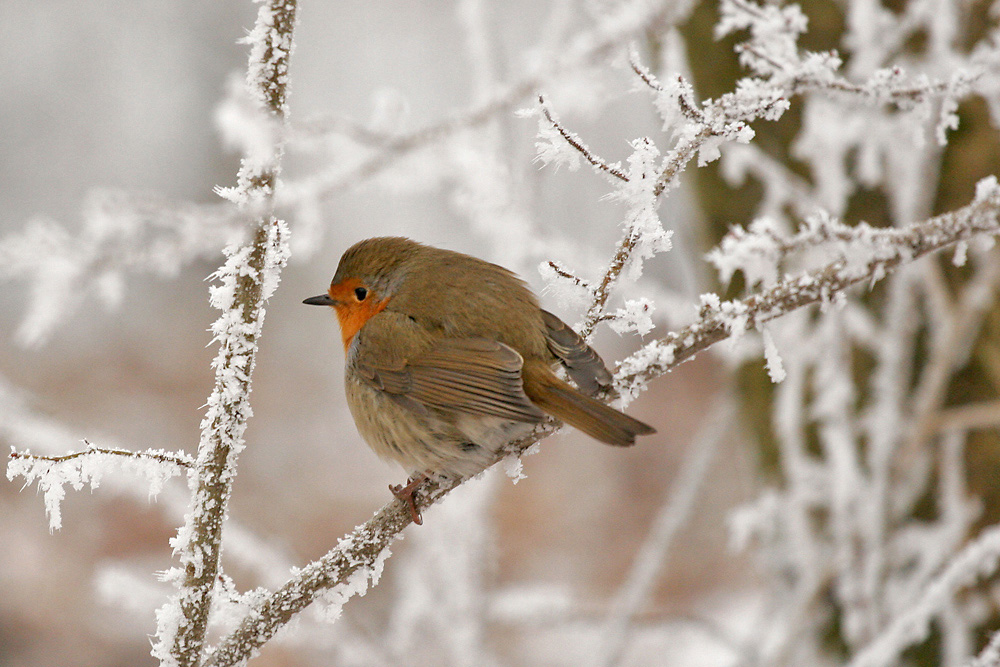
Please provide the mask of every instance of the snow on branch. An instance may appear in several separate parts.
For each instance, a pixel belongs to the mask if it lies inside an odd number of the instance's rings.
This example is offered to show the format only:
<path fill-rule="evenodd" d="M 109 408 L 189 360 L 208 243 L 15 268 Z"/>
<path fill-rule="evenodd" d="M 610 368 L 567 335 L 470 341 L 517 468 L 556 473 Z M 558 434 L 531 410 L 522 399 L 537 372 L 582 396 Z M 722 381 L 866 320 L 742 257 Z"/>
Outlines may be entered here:
<path fill-rule="evenodd" d="M 228 667 L 243 664 L 282 628 L 313 602 L 324 602 L 327 606 L 325 616 L 336 618 L 343 604 L 355 595 L 364 595 L 370 586 L 378 583 L 385 560 L 390 554 L 389 546 L 413 519 L 408 506 L 400 500 L 393 500 L 378 511 L 372 518 L 338 541 L 338 545 L 321 558 L 294 572 L 292 577 L 280 588 L 263 596 L 251 608 L 235 630 L 226 636 L 210 651 L 204 667 Z M 436 503 L 467 480 L 454 481 L 429 479 L 422 484 L 415 496 L 416 506 L 420 512 Z M 540 440 L 557 430 L 557 424 L 550 420 L 536 427 L 533 433 L 510 444 L 494 464 L 509 457 L 518 457 Z"/>
<path fill-rule="evenodd" d="M 956 555 L 924 589 L 923 595 L 905 611 L 894 618 L 885 630 L 849 662 L 847 667 L 881 667 L 897 664 L 900 655 L 904 650 L 926 638 L 930 632 L 931 622 L 942 614 L 946 607 L 959 591 L 973 584 L 979 579 L 993 575 L 1000 565 L 1000 526 L 992 526 L 985 529 Z"/>
<path fill-rule="evenodd" d="M 698 320 L 684 329 L 652 342 L 619 364 L 616 373 L 616 387 L 624 397 L 634 396 L 648 380 L 660 375 L 719 341 L 754 328 L 803 306 L 815 303 L 829 303 L 836 295 L 852 285 L 880 280 L 895 267 L 945 247 L 982 235 L 995 236 L 1000 233 L 1000 188 L 994 176 L 979 182 L 974 200 L 965 207 L 901 229 L 869 230 L 863 234 L 866 243 L 857 243 L 852 255 L 837 259 L 821 268 L 781 280 L 769 288 L 741 300 L 721 301 L 717 295 L 705 295 Z"/>
<path fill-rule="evenodd" d="M 151 653 L 165 665 L 191 667 L 201 664 L 211 608 L 219 577 L 223 529 L 236 472 L 237 458 L 244 446 L 244 434 L 251 411 L 249 398 L 257 348 L 265 313 L 264 304 L 276 287 L 289 253 L 287 226 L 270 213 L 274 205 L 274 193 L 284 149 L 282 132 L 277 132 L 270 150 L 245 150 L 236 186 L 219 193 L 239 205 L 244 215 L 253 220 L 254 231 L 251 244 L 226 248 L 227 262 L 213 275 L 218 282 L 210 291 L 210 303 L 223 312 L 211 328 L 220 349 L 213 363 L 216 372 L 214 388 L 209 396 L 198 451 L 196 472 L 191 484 L 192 500 L 185 522 L 171 543 L 183 569 L 174 580 L 180 589 L 157 613 L 157 640 Z M 288 62 L 292 51 L 297 5 L 296 0 L 269 0 L 261 4 L 255 25 L 246 40 L 250 45 L 246 86 L 248 97 L 256 102 L 259 112 L 283 127 L 287 116 Z M 259 148 L 260 142 L 251 137 L 245 144 Z"/>
<path fill-rule="evenodd" d="M 538 95 L 540 113 L 538 139 L 535 145 L 537 151 L 536 160 L 547 166 L 551 164 L 560 165 L 565 164 L 572 170 L 579 168 L 579 157 L 581 156 L 594 167 L 598 174 L 602 172 L 627 183 L 630 179 L 621 169 L 621 164 L 610 164 L 590 151 L 577 134 L 569 131 L 563 126 L 545 100 L 544 95 Z M 522 117 L 533 115 L 533 110 L 518 112 Z"/>
<path fill-rule="evenodd" d="M 149 493 L 150 497 L 157 496 L 169 479 L 191 469 L 195 463 L 190 456 L 182 452 L 167 452 L 161 449 L 137 451 L 101 448 L 93 445 L 85 440 L 86 450 L 59 456 L 34 455 L 27 451 L 16 451 L 12 446 L 7 471 L 7 478 L 12 481 L 17 477 L 24 477 L 26 487 L 34 482 L 43 495 L 50 532 L 61 529 L 61 502 L 65 497 L 64 485 L 69 485 L 79 491 L 88 483 L 92 491 L 98 488 L 105 473 L 115 464 L 121 467 L 124 471 L 144 477 L 149 481 Z"/>

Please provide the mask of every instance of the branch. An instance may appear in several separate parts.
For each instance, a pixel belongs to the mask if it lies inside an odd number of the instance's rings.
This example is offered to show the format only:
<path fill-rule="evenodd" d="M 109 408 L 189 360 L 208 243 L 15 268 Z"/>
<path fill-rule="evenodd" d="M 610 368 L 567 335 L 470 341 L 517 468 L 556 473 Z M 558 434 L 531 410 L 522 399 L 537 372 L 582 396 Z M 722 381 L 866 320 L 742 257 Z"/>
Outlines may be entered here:
<path fill-rule="evenodd" d="M 98 454 L 118 456 L 140 460 L 150 460 L 187 469 L 193 467 L 194 461 L 190 456 L 182 452 L 170 453 L 163 450 L 147 450 L 135 452 L 127 450 L 110 449 L 93 446 L 87 441 L 83 441 L 88 445 L 88 449 L 64 455 L 56 456 L 33 455 L 28 451 L 20 452 L 12 449 L 9 458 L 13 460 L 24 460 L 34 462 L 48 462 L 56 464 L 91 455 Z"/>
<path fill-rule="evenodd" d="M 897 663 L 900 654 L 907 648 L 917 643 L 928 636 L 933 619 L 940 616 L 957 592 L 971 585 L 979 578 L 987 578 L 996 572 L 1000 563 L 1000 527 L 992 526 L 985 529 L 948 562 L 947 566 L 924 589 L 924 594 L 902 613 L 895 617 L 883 631 L 848 663 L 848 667 L 881 667 Z"/>
<path fill-rule="evenodd" d="M 365 594 L 369 580 L 373 585 L 378 582 L 384 561 L 390 554 L 388 547 L 412 521 L 408 506 L 400 500 L 393 500 L 382 508 L 368 521 L 340 540 L 335 548 L 297 572 L 281 587 L 253 606 L 239 626 L 210 651 L 205 667 L 227 667 L 243 664 L 295 616 L 320 597 L 341 605 L 355 594 Z M 431 479 L 421 485 L 414 497 L 416 507 L 422 511 L 436 503 L 468 479 L 447 481 Z M 508 445 L 505 452 L 495 459 L 490 468 L 507 456 L 518 457 L 540 440 L 558 430 L 556 422 L 550 421 L 536 428 L 533 433 Z"/>
<path fill-rule="evenodd" d="M 279 132 L 268 146 L 260 147 L 260 142 L 248 141 L 235 187 L 220 193 L 246 210 L 258 210 L 251 245 L 226 248 L 228 259 L 215 275 L 222 283 L 211 289 L 211 302 L 223 312 L 211 329 L 221 346 L 213 364 L 216 370 L 215 387 L 208 398 L 192 491 L 192 505 L 187 520 L 172 543 L 184 570 L 180 590 L 157 614 L 157 641 L 152 654 L 165 663 L 182 667 L 200 666 L 214 588 L 220 572 L 221 536 L 236 471 L 236 459 L 244 445 L 243 436 L 250 413 L 249 396 L 258 340 L 263 325 L 264 303 L 275 288 L 288 253 L 284 223 L 270 216 L 283 150 L 283 128 L 287 114 L 286 104 L 289 60 L 296 15 L 296 0 L 268 0 L 259 10 L 255 27 L 246 40 L 251 44 L 246 88 L 260 114 L 278 127 Z"/>
<path fill-rule="evenodd" d="M 78 490 L 88 483 L 93 490 L 99 486 L 107 469 L 103 464 L 109 460 L 113 460 L 124 468 L 136 472 L 149 481 L 147 492 L 151 497 L 159 494 L 167 480 L 185 470 L 190 471 L 194 463 L 191 457 L 181 452 L 171 453 L 160 450 L 130 451 L 95 447 L 85 440 L 86 450 L 59 456 L 32 455 L 28 450 L 16 451 L 12 446 L 6 476 L 10 481 L 19 476 L 24 478 L 26 486 L 34 482 L 43 495 L 50 532 L 61 528 L 61 503 L 65 496 L 64 486 L 68 484 Z"/>
<path fill-rule="evenodd" d="M 609 164 L 607 161 L 592 153 L 589 149 L 576 134 L 569 131 L 557 120 L 546 102 L 543 95 L 538 95 L 538 101 L 545 119 L 571 147 L 578 151 L 596 170 L 604 172 L 622 181 L 628 182 L 629 178 L 617 166 Z"/>
<path fill-rule="evenodd" d="M 737 336 L 768 321 L 806 305 L 829 301 L 838 293 L 858 283 L 877 281 L 899 265 L 978 235 L 1000 235 L 1000 189 L 994 176 L 980 182 L 974 201 L 965 207 L 901 229 L 872 230 L 868 256 L 837 260 L 820 269 L 782 280 L 770 288 L 741 300 L 721 302 L 713 295 L 707 296 L 699 319 L 687 327 L 650 343 L 637 353 L 619 363 L 616 375 L 616 385 L 623 396 L 631 396 L 648 380 L 660 376 L 714 344 L 731 336 Z"/>

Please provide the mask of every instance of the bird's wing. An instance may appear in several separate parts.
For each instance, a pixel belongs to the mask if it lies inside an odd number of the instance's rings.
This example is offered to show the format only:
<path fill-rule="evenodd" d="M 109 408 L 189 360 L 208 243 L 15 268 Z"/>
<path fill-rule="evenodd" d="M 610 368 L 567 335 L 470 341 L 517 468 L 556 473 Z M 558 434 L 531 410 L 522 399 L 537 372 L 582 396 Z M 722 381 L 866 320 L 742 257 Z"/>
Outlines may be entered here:
<path fill-rule="evenodd" d="M 528 399 L 523 390 L 521 371 L 523 359 L 515 350 L 499 342 L 482 338 L 466 339 L 445 339 L 424 352 L 391 367 L 377 365 L 359 360 L 356 367 L 359 374 L 375 387 L 386 392 L 402 404 L 419 411 L 428 408 L 492 416 L 523 422 L 535 423 L 545 420 L 545 414 Z"/>
<path fill-rule="evenodd" d="M 546 331 L 546 340 L 549 350 L 562 362 L 571 378 L 584 393 L 593 396 L 601 389 L 611 386 L 613 379 L 599 355 L 571 328 L 554 315 L 543 310 L 542 315 Z"/>

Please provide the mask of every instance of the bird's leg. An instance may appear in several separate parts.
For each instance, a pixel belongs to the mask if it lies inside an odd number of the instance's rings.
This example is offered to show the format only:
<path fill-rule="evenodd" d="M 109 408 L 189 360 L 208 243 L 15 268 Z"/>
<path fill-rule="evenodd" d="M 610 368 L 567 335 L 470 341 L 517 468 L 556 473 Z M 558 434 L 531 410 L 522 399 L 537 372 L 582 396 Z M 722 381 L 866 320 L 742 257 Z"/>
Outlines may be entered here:
<path fill-rule="evenodd" d="M 422 525 L 422 518 L 415 504 L 414 493 L 429 477 L 427 473 L 417 473 L 409 478 L 408 482 L 405 486 L 395 485 L 390 485 L 389 489 L 396 498 L 404 502 L 408 506 L 413 522 L 418 525 Z"/>

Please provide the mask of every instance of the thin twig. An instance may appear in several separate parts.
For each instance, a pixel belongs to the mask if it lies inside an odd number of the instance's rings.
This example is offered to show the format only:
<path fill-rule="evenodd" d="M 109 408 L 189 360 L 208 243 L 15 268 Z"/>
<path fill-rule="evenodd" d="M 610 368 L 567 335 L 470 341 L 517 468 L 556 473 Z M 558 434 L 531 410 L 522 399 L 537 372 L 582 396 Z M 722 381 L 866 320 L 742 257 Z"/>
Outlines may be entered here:
<path fill-rule="evenodd" d="M 679 89 L 676 98 L 681 113 L 691 122 L 700 123 L 705 122 L 705 115 L 691 96 L 692 92 L 690 84 L 679 74 L 677 78 Z M 629 62 L 631 68 L 648 87 L 656 93 L 665 94 L 665 90 L 663 86 L 651 72 L 641 63 L 638 53 L 634 47 L 629 50 Z"/>
<path fill-rule="evenodd" d="M 126 458 L 147 459 L 188 469 L 194 466 L 194 461 L 190 456 L 183 454 L 171 454 L 156 450 L 135 451 L 102 448 L 90 446 L 88 449 L 59 456 L 34 455 L 29 452 L 11 451 L 8 458 L 60 463 L 94 454 L 101 454 L 119 456 Z"/>
<path fill-rule="evenodd" d="M 545 118 L 568 144 L 580 153 L 593 167 L 625 182 L 629 182 L 630 178 L 618 168 L 610 164 L 605 160 L 591 152 L 587 146 L 583 144 L 578 135 L 567 130 L 554 116 L 545 100 L 543 95 L 538 95 L 538 101 Z"/>
<path fill-rule="evenodd" d="M 463 130 L 477 127 L 492 121 L 497 115 L 512 110 L 558 76 L 569 70 L 592 63 L 614 49 L 643 35 L 653 26 L 662 25 L 675 8 L 673 3 L 637 0 L 622 7 L 619 13 L 573 40 L 561 50 L 560 55 L 548 68 L 532 73 L 508 85 L 488 100 L 452 114 L 444 120 L 403 136 L 391 140 L 375 153 L 346 168 L 341 166 L 296 183 L 286 183 L 278 197 L 278 205 L 294 205 L 305 193 L 323 199 L 377 175 L 411 152 Z"/>
<path fill-rule="evenodd" d="M 562 267 L 556 262 L 549 260 L 547 263 L 554 273 L 559 276 L 588 291 L 593 292 L 593 288 L 589 281 L 579 277 Z"/>

